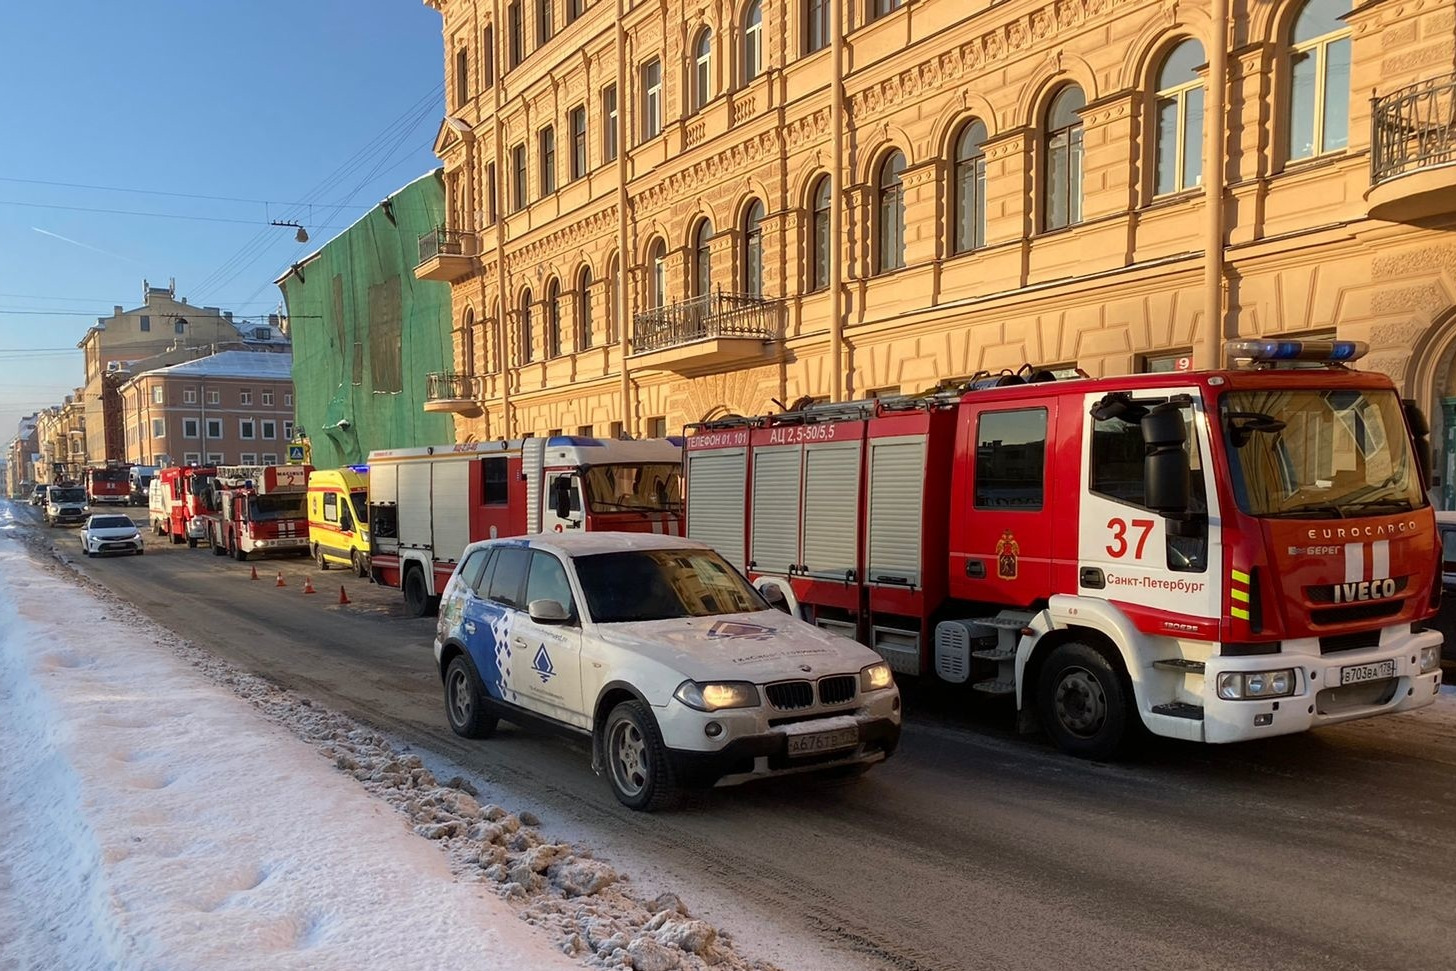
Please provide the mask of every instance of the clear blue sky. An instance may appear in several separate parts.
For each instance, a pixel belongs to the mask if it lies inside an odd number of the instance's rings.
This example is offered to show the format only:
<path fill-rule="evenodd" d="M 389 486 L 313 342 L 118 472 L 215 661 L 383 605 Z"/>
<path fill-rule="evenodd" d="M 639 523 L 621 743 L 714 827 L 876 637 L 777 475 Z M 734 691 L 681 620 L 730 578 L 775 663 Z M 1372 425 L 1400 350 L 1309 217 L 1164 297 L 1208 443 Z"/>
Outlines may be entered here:
<path fill-rule="evenodd" d="M 83 380 L 81 355 L 74 347 L 97 316 L 140 305 L 143 277 L 160 286 L 175 276 L 179 297 L 253 316 L 276 308 L 281 295 L 271 281 L 388 194 L 439 164 L 430 150 L 443 109 L 440 17 L 418 0 L 79 0 L 63 4 L 0 0 L 0 445 L 13 438 L 20 415 L 57 402 Z M 269 205 L 40 184 L 36 181 L 270 201 Z M 300 246 L 292 230 L 267 227 L 269 218 L 303 221 L 313 238 Z M 82 211 L 102 209 L 173 214 L 187 219 Z"/>

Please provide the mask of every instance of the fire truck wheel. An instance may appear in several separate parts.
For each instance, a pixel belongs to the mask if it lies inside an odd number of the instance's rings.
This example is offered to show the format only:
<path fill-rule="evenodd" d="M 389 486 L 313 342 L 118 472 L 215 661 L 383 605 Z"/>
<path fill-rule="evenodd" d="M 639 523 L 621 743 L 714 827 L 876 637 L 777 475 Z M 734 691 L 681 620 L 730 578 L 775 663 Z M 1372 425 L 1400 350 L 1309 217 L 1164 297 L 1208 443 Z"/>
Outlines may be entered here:
<path fill-rule="evenodd" d="M 1063 751 L 1082 758 L 1106 759 L 1116 755 L 1126 739 L 1128 720 L 1128 695 L 1121 675 L 1103 654 L 1082 643 L 1069 642 L 1056 647 L 1042 668 L 1037 697 L 1043 727 Z"/>
<path fill-rule="evenodd" d="M 233 545 L 232 548 L 232 554 L 237 561 L 244 562 L 248 559 L 249 553 L 240 547 Z"/>
<path fill-rule="evenodd" d="M 187 544 L 190 549 L 195 549 L 198 544 L 198 538 L 188 536 L 187 540 Z"/>
<path fill-rule="evenodd" d="M 403 585 L 403 592 L 407 616 L 412 617 L 423 617 L 429 613 L 430 601 L 422 572 L 418 567 L 412 567 L 406 572 Z"/>
<path fill-rule="evenodd" d="M 209 536 L 209 545 L 214 556 L 223 556 L 227 555 L 227 550 L 217 537 Z"/>
<path fill-rule="evenodd" d="M 329 570 L 330 565 L 321 547 L 315 544 L 314 551 L 314 558 L 320 570 L 325 571 Z"/>
<path fill-rule="evenodd" d="M 479 684 L 473 668 L 463 655 L 453 659 L 447 670 L 445 681 L 445 696 L 447 715 L 452 731 L 463 737 L 477 739 L 488 738 L 495 732 L 499 720 L 487 712 L 482 705 Z"/>
<path fill-rule="evenodd" d="M 632 809 L 652 812 L 672 808 L 680 801 L 681 791 L 676 784 L 661 736 L 652 714 L 639 701 L 620 702 L 611 712 L 606 721 L 603 746 L 609 782 L 619 802 Z"/>

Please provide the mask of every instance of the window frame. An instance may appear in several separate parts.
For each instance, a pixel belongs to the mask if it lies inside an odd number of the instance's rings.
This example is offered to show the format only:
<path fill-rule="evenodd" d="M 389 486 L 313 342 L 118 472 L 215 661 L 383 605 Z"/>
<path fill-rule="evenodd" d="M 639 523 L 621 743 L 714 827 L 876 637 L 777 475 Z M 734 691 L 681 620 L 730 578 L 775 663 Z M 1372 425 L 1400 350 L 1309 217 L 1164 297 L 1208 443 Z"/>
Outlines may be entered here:
<path fill-rule="evenodd" d="M 712 70 L 712 43 L 713 33 L 710 27 L 704 26 L 698 33 L 693 49 L 694 53 L 693 68 L 694 85 L 693 100 L 694 111 L 701 111 L 713 98 Z"/>
<path fill-rule="evenodd" d="M 512 174 L 513 180 L 511 201 L 513 213 L 521 212 L 526 208 L 528 199 L 527 170 L 528 163 L 525 143 L 521 142 L 511 147 Z"/>
<path fill-rule="evenodd" d="M 1050 431 L 1050 411 L 1048 405 L 1018 405 L 1011 407 L 986 407 L 976 414 L 972 439 L 975 448 L 973 473 L 974 477 L 971 499 L 972 508 L 978 511 L 1021 512 L 1041 512 L 1045 510 L 1047 502 L 1048 457 L 1047 444 Z M 1041 417 L 1042 445 L 1039 484 L 1039 498 L 1034 505 L 1012 505 L 983 502 L 983 469 L 981 451 L 984 422 L 989 418 L 1013 415 L 1039 413 Z"/>
<path fill-rule="evenodd" d="M 524 605 L 519 602 L 524 595 L 530 567 L 530 559 L 533 552 L 528 546 L 502 546 L 495 548 L 489 586 L 483 598 L 501 606 L 516 610 L 524 610 Z M 495 581 L 500 566 L 508 557 L 520 555 L 526 557 L 524 567 L 516 581 L 514 597 L 510 599 L 503 599 L 506 595 L 504 590 L 497 596 Z"/>
<path fill-rule="evenodd" d="M 550 359 L 562 356 L 561 324 L 559 307 L 560 287 L 557 278 L 551 277 L 543 291 L 543 298 L 546 333 L 546 358 Z"/>
<path fill-rule="evenodd" d="M 589 170 L 587 142 L 587 117 L 585 104 L 580 104 L 569 111 L 568 115 L 571 143 L 571 160 L 569 168 L 570 181 L 575 181 L 585 176 Z"/>
<path fill-rule="evenodd" d="M 165 418 L 151 418 L 151 439 L 166 438 L 166 423 Z"/>
<path fill-rule="evenodd" d="M 240 440 L 250 441 L 257 440 L 257 427 L 255 419 L 251 418 L 239 418 L 238 423 Z"/>
<path fill-rule="evenodd" d="M 829 288 L 831 273 L 830 261 L 833 257 L 832 226 L 833 196 L 833 176 L 824 172 L 812 183 L 810 198 L 810 219 L 809 292 L 820 292 Z M 820 199 L 822 189 L 823 199 L 822 206 Z"/>
<path fill-rule="evenodd" d="M 1320 0 L 1306 0 L 1297 9 L 1287 28 L 1284 66 L 1287 73 L 1287 93 L 1282 120 L 1285 131 L 1283 142 L 1284 160 L 1287 164 L 1295 164 L 1345 153 L 1349 150 L 1349 115 L 1353 91 L 1347 92 L 1344 144 L 1333 148 L 1324 148 L 1327 131 L 1327 109 L 1329 54 L 1332 47 L 1342 42 L 1347 45 L 1347 70 L 1352 69 L 1353 31 L 1347 22 L 1343 27 L 1303 41 L 1295 42 L 1294 34 L 1301 16 Z M 1315 85 L 1310 123 L 1310 152 L 1296 156 L 1293 142 L 1295 135 L 1295 69 L 1298 57 L 1312 57 Z"/>
<path fill-rule="evenodd" d="M 961 255 L 983 248 L 986 244 L 986 182 L 987 174 L 985 142 L 989 137 L 989 129 L 978 117 L 967 120 L 957 131 L 952 155 L 951 178 L 951 255 Z M 967 234 L 962 213 L 968 188 L 973 195 L 970 230 Z M 962 148 L 970 134 L 978 125 L 983 136 L 975 141 L 975 153 L 963 153 Z"/>
<path fill-rule="evenodd" d="M 511 0 L 507 7 L 508 35 L 508 70 L 518 67 L 525 60 L 524 25 L 524 19 L 521 0 Z"/>
<path fill-rule="evenodd" d="M 710 218 L 704 216 L 698 220 L 694 227 L 693 244 L 692 277 L 693 288 L 692 297 L 708 297 L 712 291 L 711 240 L 714 234 L 714 228 Z"/>
<path fill-rule="evenodd" d="M 542 199 L 556 192 L 556 156 L 554 132 L 554 125 L 547 125 L 538 130 L 539 194 Z"/>
<path fill-rule="evenodd" d="M 455 52 L 454 74 L 455 90 L 455 106 L 459 108 L 467 105 L 470 100 L 469 69 L 469 52 L 467 46 L 459 46 Z"/>
<path fill-rule="evenodd" d="M 532 330 L 533 324 L 531 306 L 533 294 L 531 289 L 527 287 L 522 291 L 519 301 L 517 332 L 518 343 L 517 354 L 518 365 L 531 364 L 534 359 L 533 337 Z"/>
<path fill-rule="evenodd" d="M 182 436 L 185 439 L 200 439 L 200 431 L 201 427 L 199 418 L 188 417 L 184 417 Z"/>
<path fill-rule="evenodd" d="M 590 290 L 593 281 L 590 266 L 583 266 L 577 276 L 577 312 L 576 345 L 578 350 L 584 351 L 593 347 L 592 300 Z"/>
<path fill-rule="evenodd" d="M 742 268 L 741 279 L 744 294 L 750 296 L 763 297 L 763 234 L 762 221 L 766 214 L 766 208 L 762 200 L 755 197 L 746 206 L 741 224 L 742 242 Z"/>
<path fill-rule="evenodd" d="M 616 84 L 608 84 L 601 89 L 601 102 L 605 123 L 603 133 L 603 164 L 617 160 L 619 149 L 619 102 Z"/>
<path fill-rule="evenodd" d="M 488 456 L 481 459 L 481 472 L 482 492 L 481 505 L 488 507 L 504 507 L 509 505 L 509 459 L 503 456 Z M 491 476 L 493 471 L 498 473 L 498 477 Z"/>
<path fill-rule="evenodd" d="M 1153 198 L 1160 198 L 1201 188 L 1204 177 L 1202 151 L 1204 123 L 1206 110 L 1206 85 L 1196 71 L 1192 79 L 1156 88 L 1153 97 L 1150 129 L 1153 135 L 1151 169 Z M 1188 130 L 1189 95 L 1195 92 L 1205 96 L 1199 110 L 1198 140 L 1194 145 L 1198 163 L 1198 171 L 1192 184 L 1185 184 L 1185 171 L 1189 146 L 1187 142 Z M 1161 188 L 1164 157 L 1164 134 L 1161 124 L 1162 110 L 1165 104 L 1172 104 L 1174 113 L 1173 150 L 1169 163 L 1172 167 L 1172 183 L 1170 188 Z M 1158 85 L 1172 58 L 1189 45 L 1197 45 L 1200 55 L 1204 57 L 1202 43 L 1190 36 L 1182 39 L 1168 48 L 1160 59 L 1153 83 Z"/>
<path fill-rule="evenodd" d="M 652 57 L 642 63 L 639 76 L 642 93 L 642 117 L 641 140 L 644 144 L 659 136 L 663 129 L 663 83 L 662 62 L 659 57 Z"/>
<path fill-rule="evenodd" d="M 763 52 L 763 27 L 762 4 L 761 0 L 753 0 L 745 9 L 742 22 L 742 85 L 747 86 L 764 73 Z"/>
<path fill-rule="evenodd" d="M 261 419 L 259 424 L 260 438 L 267 440 L 275 440 L 277 436 L 277 427 L 276 420 L 272 419 Z"/>
<path fill-rule="evenodd" d="M 808 0 L 805 4 L 805 30 L 803 50 L 805 55 L 816 53 L 829 47 L 831 42 L 831 0 Z"/>
<path fill-rule="evenodd" d="M 649 245 L 647 254 L 648 284 L 647 301 L 649 309 L 663 309 L 667 302 L 667 283 L 666 264 L 667 250 L 665 242 L 661 237 L 656 237 Z"/>
<path fill-rule="evenodd" d="M 552 0 L 537 0 L 535 12 L 536 30 L 536 45 L 537 49 L 545 46 L 554 36 Z"/>
<path fill-rule="evenodd" d="M 894 149 L 884 155 L 876 170 L 875 193 L 875 251 L 874 271 L 877 276 L 906 268 L 905 249 L 905 212 L 903 174 L 908 162 L 902 150 Z M 893 165 L 897 158 L 900 163 L 898 170 Z"/>
<path fill-rule="evenodd" d="M 1085 125 L 1079 114 L 1086 106 L 1085 93 L 1079 85 L 1073 83 L 1061 86 L 1047 103 L 1042 119 L 1042 188 L 1040 202 L 1040 224 L 1042 232 L 1055 232 L 1081 224 L 1084 218 L 1085 147 L 1084 142 Z M 1052 176 L 1058 152 L 1065 152 L 1067 178 L 1065 198 L 1060 200 L 1064 205 L 1065 222 L 1053 224 L 1053 201 L 1056 197 Z M 1077 121 L 1056 129 L 1051 128 L 1053 114 L 1062 99 L 1077 91 L 1082 101 L 1082 106 L 1071 110 L 1077 117 Z M 1059 147 L 1056 142 L 1064 137 L 1066 143 Z"/>
<path fill-rule="evenodd" d="M 220 440 L 224 434 L 223 420 L 220 418 L 207 418 L 205 424 L 206 438 L 209 440 Z"/>

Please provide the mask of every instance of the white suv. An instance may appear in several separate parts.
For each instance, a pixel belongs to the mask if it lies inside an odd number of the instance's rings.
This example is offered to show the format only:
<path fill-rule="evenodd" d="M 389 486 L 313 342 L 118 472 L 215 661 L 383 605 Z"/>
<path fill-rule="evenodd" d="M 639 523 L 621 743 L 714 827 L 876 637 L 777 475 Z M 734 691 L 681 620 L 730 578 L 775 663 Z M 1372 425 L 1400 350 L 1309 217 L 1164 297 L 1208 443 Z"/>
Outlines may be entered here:
<path fill-rule="evenodd" d="M 493 734 L 499 719 L 546 726 L 591 738 L 594 770 L 606 774 L 619 801 L 634 809 L 654 810 L 672 805 L 683 787 L 736 784 L 757 777 L 815 770 L 855 774 L 893 754 L 900 736 L 901 701 L 888 666 L 865 646 L 775 611 L 718 553 L 694 541 L 662 535 L 629 533 L 568 533 L 482 542 L 468 546 L 442 596 L 435 649 L 450 726 L 459 735 L 479 739 Z"/>

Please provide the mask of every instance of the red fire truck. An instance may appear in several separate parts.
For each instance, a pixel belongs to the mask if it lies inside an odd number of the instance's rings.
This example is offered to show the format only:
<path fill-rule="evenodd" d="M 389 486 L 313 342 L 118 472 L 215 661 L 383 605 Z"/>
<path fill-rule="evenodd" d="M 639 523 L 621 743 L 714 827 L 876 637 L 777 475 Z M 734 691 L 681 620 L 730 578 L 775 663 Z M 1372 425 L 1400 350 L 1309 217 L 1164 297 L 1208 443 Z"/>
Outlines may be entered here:
<path fill-rule="evenodd" d="M 202 497 L 210 490 L 212 478 L 216 470 L 213 466 L 174 466 L 161 469 L 157 474 L 163 515 L 154 521 L 154 528 L 158 534 L 167 536 L 170 543 L 177 544 L 186 541 L 193 549 L 205 535 L 205 515 L 207 511 Z"/>
<path fill-rule="evenodd" d="M 422 616 L 433 609 L 461 553 L 470 542 L 502 536 L 583 529 L 679 534 L 681 521 L 681 440 L 611 440 L 572 435 L 372 452 L 367 463 L 372 576 L 378 583 L 402 588 L 409 615 Z"/>
<path fill-rule="evenodd" d="M 1425 421 L 1384 376 L 1346 370 L 1364 346 L 1347 342 L 1243 341 L 1229 347 L 1247 369 L 1062 380 L 1031 370 L 983 378 L 944 394 L 837 405 L 694 427 L 684 446 L 688 534 L 713 544 L 783 608 L 873 646 L 903 675 L 929 674 L 1013 699 L 1025 729 L 1039 723 L 1064 750 L 1087 757 L 1111 756 L 1138 723 L 1156 735 L 1211 742 L 1246 740 L 1428 705 L 1439 691 L 1441 634 L 1424 626 L 1439 605 L 1440 552 L 1425 484 L 1430 452 Z"/>
<path fill-rule="evenodd" d="M 115 463 L 109 463 L 105 466 L 89 468 L 85 470 L 84 480 L 89 502 L 92 506 L 105 504 L 126 505 L 131 499 L 130 465 Z"/>
<path fill-rule="evenodd" d="M 229 555 L 244 562 L 251 554 L 286 553 L 309 554 L 309 534 L 306 504 L 307 483 L 311 466 L 219 466 L 206 501 L 205 534 L 214 555 Z"/>

